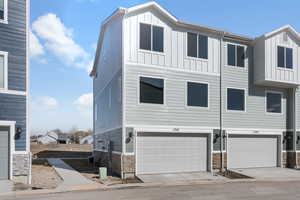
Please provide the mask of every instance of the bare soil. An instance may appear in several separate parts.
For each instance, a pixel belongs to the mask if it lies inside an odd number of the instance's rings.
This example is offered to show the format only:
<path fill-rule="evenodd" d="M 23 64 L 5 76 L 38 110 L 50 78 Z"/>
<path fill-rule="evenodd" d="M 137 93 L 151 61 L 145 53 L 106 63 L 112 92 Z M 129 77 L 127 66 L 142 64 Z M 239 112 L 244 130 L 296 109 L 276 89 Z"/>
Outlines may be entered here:
<path fill-rule="evenodd" d="M 37 160 L 33 160 L 32 167 L 32 188 L 35 189 L 53 189 L 57 187 L 62 181 L 62 180 L 58 175 L 56 172 L 47 161 L 48 160 L 42 159 L 35 159 Z"/>
<path fill-rule="evenodd" d="M 216 174 L 218 174 L 227 178 L 232 179 L 248 179 L 253 177 L 249 177 L 245 175 L 235 172 L 228 170 L 227 171 L 220 173 L 220 172 Z"/>

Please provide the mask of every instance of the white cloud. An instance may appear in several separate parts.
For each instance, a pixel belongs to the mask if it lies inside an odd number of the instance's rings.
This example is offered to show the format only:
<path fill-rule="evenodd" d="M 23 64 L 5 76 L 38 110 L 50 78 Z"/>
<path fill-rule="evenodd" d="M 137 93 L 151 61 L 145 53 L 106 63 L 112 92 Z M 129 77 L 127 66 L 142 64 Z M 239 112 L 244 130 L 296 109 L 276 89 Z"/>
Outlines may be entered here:
<path fill-rule="evenodd" d="M 86 93 L 88 94 L 84 94 L 77 98 L 74 102 L 74 104 L 79 112 L 83 115 L 86 116 L 92 116 L 93 99 L 93 94 L 91 93 Z"/>
<path fill-rule="evenodd" d="M 90 64 L 92 61 L 91 55 L 86 52 L 81 46 L 74 41 L 73 36 L 73 30 L 65 26 L 62 22 L 59 17 L 52 13 L 48 13 L 48 14 L 41 16 L 35 21 L 33 22 L 32 27 L 33 30 L 37 35 L 39 37 L 45 41 L 45 47 L 64 62 L 65 64 L 79 68 L 82 68 L 88 71 L 91 69 Z"/>
<path fill-rule="evenodd" d="M 32 57 L 36 57 L 44 54 L 45 52 L 44 53 L 44 48 L 40 42 L 39 40 L 34 33 L 33 34 L 31 30 L 29 32 L 30 50 L 29 48 L 30 52 L 30 56 Z"/>
<path fill-rule="evenodd" d="M 31 107 L 33 111 L 53 111 L 57 109 L 58 107 L 58 102 L 55 98 L 48 96 L 39 96 L 41 97 L 37 97 L 33 99 L 32 99 L 31 103 Z"/>

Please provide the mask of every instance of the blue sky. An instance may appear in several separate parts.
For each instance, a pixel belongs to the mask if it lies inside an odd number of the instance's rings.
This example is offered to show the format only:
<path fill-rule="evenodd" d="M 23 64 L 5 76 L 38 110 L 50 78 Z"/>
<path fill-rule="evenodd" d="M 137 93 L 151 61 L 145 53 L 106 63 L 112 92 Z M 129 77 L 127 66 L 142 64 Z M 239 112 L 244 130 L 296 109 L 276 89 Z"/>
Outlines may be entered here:
<path fill-rule="evenodd" d="M 128 7 L 142 3 L 148 2 L 143 0 L 55 0 L 48 1 L 42 0 L 31 0 L 31 63 L 30 74 L 31 98 L 30 120 L 32 133 L 37 133 L 56 128 L 60 128 L 67 131 L 73 127 L 84 129 L 92 128 L 92 80 L 88 75 L 88 71 L 92 65 L 101 22 L 118 7 Z M 290 23 L 296 30 L 300 31 L 300 1 L 268 0 L 255 0 L 249 1 L 231 0 L 225 1 L 209 0 L 205 1 L 193 0 L 158 0 L 157 2 L 179 19 L 193 23 L 224 29 L 235 33 L 255 37 Z"/>

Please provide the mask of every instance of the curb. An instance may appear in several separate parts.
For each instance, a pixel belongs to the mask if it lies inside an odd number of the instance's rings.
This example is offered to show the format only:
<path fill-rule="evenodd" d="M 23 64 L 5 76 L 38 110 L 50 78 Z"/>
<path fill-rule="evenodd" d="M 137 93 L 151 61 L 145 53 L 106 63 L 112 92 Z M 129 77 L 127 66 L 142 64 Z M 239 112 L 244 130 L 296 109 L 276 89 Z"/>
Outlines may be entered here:
<path fill-rule="evenodd" d="M 17 191 L 6 193 L 0 193 L 0 197 L 21 196 L 27 195 L 26 196 L 34 195 L 64 193 L 68 192 L 81 191 L 106 191 L 113 190 L 132 189 L 158 187 L 178 186 L 199 185 L 206 185 L 219 184 L 242 183 L 258 183 L 281 182 L 300 182 L 300 179 L 231 179 L 227 180 L 222 180 L 188 181 L 181 181 L 169 183 L 139 183 L 119 184 L 107 186 L 103 185 L 80 185 L 62 189 L 51 189 L 33 190 L 21 191 Z"/>

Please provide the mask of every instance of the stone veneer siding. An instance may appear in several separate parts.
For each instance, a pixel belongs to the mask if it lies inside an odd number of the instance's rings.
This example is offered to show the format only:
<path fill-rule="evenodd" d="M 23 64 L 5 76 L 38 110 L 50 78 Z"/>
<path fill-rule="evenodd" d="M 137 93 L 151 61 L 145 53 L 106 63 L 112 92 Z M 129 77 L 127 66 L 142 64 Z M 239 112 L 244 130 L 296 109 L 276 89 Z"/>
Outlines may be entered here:
<path fill-rule="evenodd" d="M 16 153 L 14 154 L 13 155 L 13 176 L 13 180 L 16 182 L 20 182 L 26 184 L 30 183 L 29 178 L 30 180 L 31 168 L 31 154 L 29 153 Z"/>

